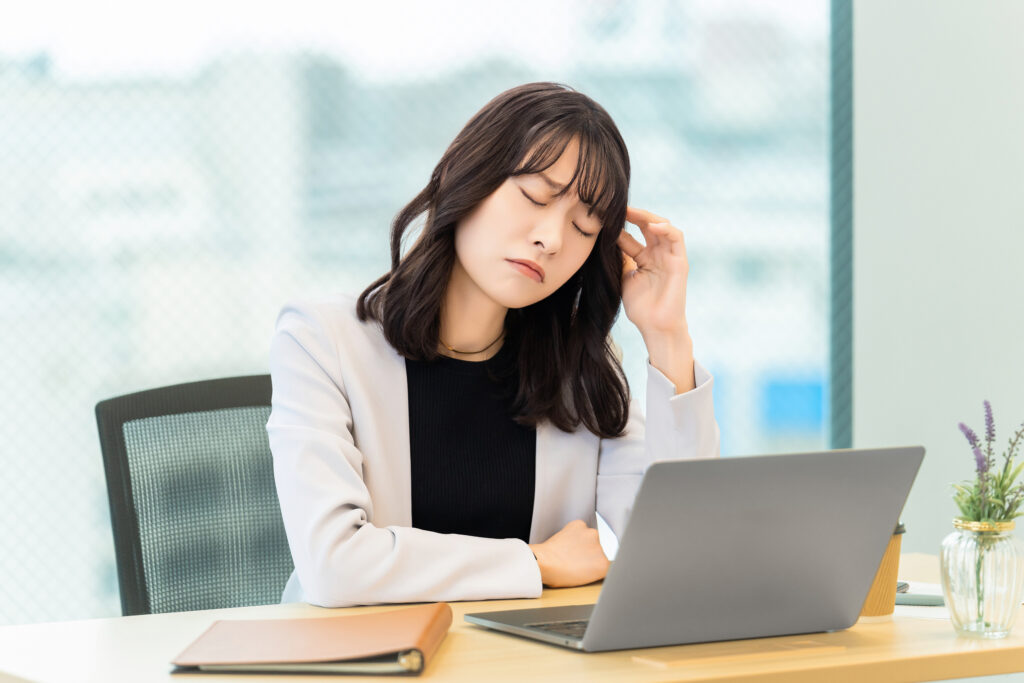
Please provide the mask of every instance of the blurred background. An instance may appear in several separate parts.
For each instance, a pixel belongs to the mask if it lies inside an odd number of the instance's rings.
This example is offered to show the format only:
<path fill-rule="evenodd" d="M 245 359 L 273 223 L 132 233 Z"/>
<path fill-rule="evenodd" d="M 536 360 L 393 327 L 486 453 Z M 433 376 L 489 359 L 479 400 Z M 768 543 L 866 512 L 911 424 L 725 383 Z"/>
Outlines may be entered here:
<path fill-rule="evenodd" d="M 267 372 L 268 344 L 278 309 L 291 298 L 359 291 L 387 269 L 388 230 L 392 216 L 422 188 L 447 145 L 471 115 L 499 92 L 526 81 L 553 80 L 568 84 L 601 102 L 619 125 L 633 160 L 631 203 L 668 217 L 686 233 L 691 265 L 688 306 L 697 357 L 716 377 L 716 408 L 725 456 L 827 448 L 829 379 L 829 3 L 825 0 L 625 0 L 493 3 L 452 2 L 294 3 L 274 7 L 196 1 L 154 6 L 120 0 L 101 4 L 38 3 L 8 14 L 0 24 L 0 363 L 6 389 L 0 396 L 0 624 L 120 614 L 105 485 L 93 411 L 96 401 L 119 394 L 192 380 Z M 622 315 L 616 330 L 634 393 L 643 399 L 645 352 L 639 335 Z"/>

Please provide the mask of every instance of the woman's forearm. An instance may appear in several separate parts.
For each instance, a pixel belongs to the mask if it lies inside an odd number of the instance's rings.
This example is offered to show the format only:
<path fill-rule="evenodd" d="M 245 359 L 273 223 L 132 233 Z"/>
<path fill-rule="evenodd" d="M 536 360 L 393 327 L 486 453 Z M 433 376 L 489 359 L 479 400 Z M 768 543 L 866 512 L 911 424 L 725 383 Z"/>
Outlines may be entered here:
<path fill-rule="evenodd" d="M 685 393 L 695 388 L 693 343 L 687 329 L 683 329 L 679 332 L 644 336 L 651 365 L 662 373 L 674 384 L 676 394 Z"/>

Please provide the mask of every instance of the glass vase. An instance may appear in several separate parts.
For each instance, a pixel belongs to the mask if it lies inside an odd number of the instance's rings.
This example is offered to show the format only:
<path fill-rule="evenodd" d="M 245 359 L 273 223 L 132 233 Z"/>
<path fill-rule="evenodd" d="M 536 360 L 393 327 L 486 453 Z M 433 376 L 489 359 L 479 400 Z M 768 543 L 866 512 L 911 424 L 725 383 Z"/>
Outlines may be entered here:
<path fill-rule="evenodd" d="M 943 591 L 954 627 L 959 635 L 978 638 L 1004 638 L 1010 633 L 1020 607 L 1024 585 L 1024 549 L 1013 534 L 1014 522 L 970 522 L 960 519 L 954 519 L 955 530 L 943 540 L 940 560 Z"/>

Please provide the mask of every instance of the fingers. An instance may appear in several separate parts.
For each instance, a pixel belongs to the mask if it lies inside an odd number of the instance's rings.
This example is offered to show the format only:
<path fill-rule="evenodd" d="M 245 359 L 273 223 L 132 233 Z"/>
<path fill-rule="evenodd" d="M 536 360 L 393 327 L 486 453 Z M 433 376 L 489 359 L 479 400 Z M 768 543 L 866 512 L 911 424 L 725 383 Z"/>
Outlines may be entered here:
<path fill-rule="evenodd" d="M 649 229 L 652 224 L 659 223 L 668 223 L 667 219 L 645 210 L 627 206 L 626 220 L 638 227 L 643 235 L 648 246 L 657 246 L 658 242 L 658 234 Z"/>
<path fill-rule="evenodd" d="M 627 256 L 633 259 L 643 250 L 644 246 L 637 239 L 627 232 L 624 231 L 620 233 L 618 240 L 618 245 Z"/>
<path fill-rule="evenodd" d="M 654 247 L 658 246 L 662 238 L 668 235 L 671 230 L 670 220 L 646 210 L 627 206 L 626 216 L 626 220 L 639 228 L 645 239 L 647 246 Z M 666 231 L 664 228 L 658 226 L 668 226 L 670 230 Z"/>
<path fill-rule="evenodd" d="M 620 233 L 619 244 L 623 251 L 635 260 L 644 248 L 657 248 L 664 242 L 669 247 L 669 251 L 675 256 L 685 257 L 685 241 L 682 231 L 671 225 L 671 221 L 651 212 L 634 207 L 627 207 L 626 220 L 638 227 L 643 235 L 646 244 L 642 245 L 624 230 Z"/>
<path fill-rule="evenodd" d="M 622 277 L 630 277 L 639 270 L 639 266 L 631 257 L 624 253 L 623 254 Z"/>
<path fill-rule="evenodd" d="M 627 221 L 636 225 L 642 229 L 646 227 L 648 223 L 664 223 L 669 221 L 665 218 L 646 210 L 627 206 L 626 217 Z"/>
<path fill-rule="evenodd" d="M 646 264 L 649 259 L 650 252 L 644 253 L 646 249 L 657 249 L 662 246 L 667 246 L 672 255 L 685 256 L 685 244 L 683 232 L 666 222 L 661 223 L 649 223 L 643 228 L 646 244 L 642 244 L 632 235 L 625 231 L 621 232 L 617 240 L 618 245 L 629 260 L 626 264 L 634 267 L 642 261 Z"/>
<path fill-rule="evenodd" d="M 683 232 L 669 223 L 665 222 L 663 223 L 649 223 L 648 229 L 669 245 L 671 251 L 674 255 L 685 256 L 685 240 Z"/>
<path fill-rule="evenodd" d="M 560 587 L 582 585 L 604 578 L 610 564 L 600 545 L 599 533 L 596 529 L 588 527 L 584 521 L 578 519 L 570 522 L 543 543 L 529 546 L 536 557 L 544 586 Z"/>
<path fill-rule="evenodd" d="M 560 542 L 567 543 L 579 543 L 581 539 L 587 539 L 597 542 L 598 538 L 598 533 L 597 529 L 590 527 L 582 519 L 576 519 L 566 524 L 563 528 L 547 540 L 551 541 L 557 537 Z"/>

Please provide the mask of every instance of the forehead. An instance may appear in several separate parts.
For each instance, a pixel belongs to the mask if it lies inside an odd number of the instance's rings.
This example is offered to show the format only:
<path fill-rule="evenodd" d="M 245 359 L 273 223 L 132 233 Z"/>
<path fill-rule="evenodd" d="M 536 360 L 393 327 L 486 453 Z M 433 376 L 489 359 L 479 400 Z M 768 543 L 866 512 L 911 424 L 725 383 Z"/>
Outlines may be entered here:
<path fill-rule="evenodd" d="M 536 178 L 555 194 L 566 194 L 579 199 L 578 187 L 579 183 L 577 168 L 580 162 L 579 155 L 579 143 L 574 137 L 566 144 L 565 148 L 557 158 L 544 168 L 534 166 L 527 174 Z M 526 154 L 526 159 L 532 159 L 537 151 L 537 145 Z"/>
<path fill-rule="evenodd" d="M 539 178 L 542 174 L 552 181 L 551 191 L 558 196 L 571 193 L 587 206 L 588 214 L 595 213 L 602 221 L 617 194 L 614 180 L 614 174 L 608 166 L 612 163 L 606 156 L 605 148 L 594 140 L 583 141 L 575 134 L 562 138 L 556 133 L 542 138 L 530 146 L 513 175 L 532 174 Z"/>
<path fill-rule="evenodd" d="M 579 160 L 579 143 L 574 137 L 567 144 L 563 152 L 548 168 L 544 170 L 545 175 L 560 186 L 564 187 L 574 177 Z"/>

